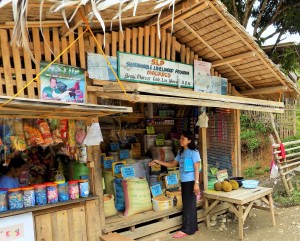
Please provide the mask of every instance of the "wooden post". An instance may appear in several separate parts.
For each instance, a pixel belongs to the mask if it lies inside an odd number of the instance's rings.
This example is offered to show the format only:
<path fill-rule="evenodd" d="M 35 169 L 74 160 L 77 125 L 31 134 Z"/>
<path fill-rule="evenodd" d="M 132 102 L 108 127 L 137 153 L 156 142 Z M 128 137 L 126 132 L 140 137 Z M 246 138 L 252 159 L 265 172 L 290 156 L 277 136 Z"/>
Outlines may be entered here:
<path fill-rule="evenodd" d="M 234 152 L 233 159 L 234 157 L 233 164 L 233 175 L 237 176 L 241 176 L 242 175 L 241 164 L 241 150 L 240 131 L 240 110 L 234 110 L 234 117 L 233 115 L 234 121 Z"/>
<path fill-rule="evenodd" d="M 91 186 L 91 190 L 93 190 L 93 194 L 99 196 L 99 203 L 100 207 L 99 210 L 99 214 L 95 214 L 100 216 L 100 221 L 98 225 L 98 226 L 102 234 L 102 231 L 105 226 L 104 205 L 103 191 L 102 180 L 102 175 L 100 163 L 100 147 L 101 146 L 97 145 L 95 146 L 89 146 L 87 149 L 88 158 L 90 174 L 92 184 Z M 88 102 L 90 103 L 97 104 L 97 96 L 92 94 L 89 94 L 88 98 Z M 98 123 L 98 118 L 96 117 L 91 119 L 89 124 L 96 123 Z"/>
<path fill-rule="evenodd" d="M 201 153 L 202 167 L 203 183 L 204 191 L 207 190 L 208 190 L 208 169 L 207 152 L 207 141 L 206 143 L 207 136 L 206 138 L 207 129 L 205 128 L 199 128 L 199 140 L 201 137 L 201 143 L 200 147 Z"/>

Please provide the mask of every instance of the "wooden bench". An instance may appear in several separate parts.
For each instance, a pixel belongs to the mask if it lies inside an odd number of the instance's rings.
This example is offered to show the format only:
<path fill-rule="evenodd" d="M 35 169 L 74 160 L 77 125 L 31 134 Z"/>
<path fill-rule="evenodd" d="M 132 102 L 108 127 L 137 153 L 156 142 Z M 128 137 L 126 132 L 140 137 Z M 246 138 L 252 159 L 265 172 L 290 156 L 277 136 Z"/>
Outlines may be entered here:
<path fill-rule="evenodd" d="M 276 144 L 272 144 L 273 148 L 274 160 L 278 166 L 280 175 L 286 192 L 288 196 L 291 196 L 292 191 L 295 190 L 294 184 L 295 182 L 296 190 L 300 190 L 299 184 L 300 168 L 300 140 L 296 140 L 298 141 L 284 142 L 286 143 Z"/>
<path fill-rule="evenodd" d="M 108 233 L 110 234 L 102 235 L 100 238 L 101 241 L 134 241 L 134 240 L 125 236 L 123 236 L 117 233 Z"/>

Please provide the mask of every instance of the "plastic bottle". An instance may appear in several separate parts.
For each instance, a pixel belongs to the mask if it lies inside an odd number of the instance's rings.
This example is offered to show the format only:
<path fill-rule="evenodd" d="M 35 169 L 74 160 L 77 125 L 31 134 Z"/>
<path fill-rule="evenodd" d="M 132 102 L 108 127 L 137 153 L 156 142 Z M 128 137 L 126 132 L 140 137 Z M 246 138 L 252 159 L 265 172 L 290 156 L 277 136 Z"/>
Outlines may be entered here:
<path fill-rule="evenodd" d="M 22 187 L 21 189 L 23 193 L 23 204 L 24 208 L 28 207 L 32 207 L 35 206 L 35 196 L 34 187 L 32 186 L 28 186 L 26 187 Z"/>
<path fill-rule="evenodd" d="M 12 189 L 9 189 L 8 192 L 8 202 L 9 210 L 18 210 L 23 208 L 23 195 L 21 189 L 22 188 L 16 188 Z"/>
<path fill-rule="evenodd" d="M 35 195 L 35 199 L 36 205 L 43 205 L 47 204 L 47 198 L 46 189 L 46 185 L 44 184 L 37 184 L 39 185 L 34 185 Z"/>
<path fill-rule="evenodd" d="M 5 190 L 0 190 L 0 212 L 6 212 L 8 210 L 7 195 L 7 191 Z"/>

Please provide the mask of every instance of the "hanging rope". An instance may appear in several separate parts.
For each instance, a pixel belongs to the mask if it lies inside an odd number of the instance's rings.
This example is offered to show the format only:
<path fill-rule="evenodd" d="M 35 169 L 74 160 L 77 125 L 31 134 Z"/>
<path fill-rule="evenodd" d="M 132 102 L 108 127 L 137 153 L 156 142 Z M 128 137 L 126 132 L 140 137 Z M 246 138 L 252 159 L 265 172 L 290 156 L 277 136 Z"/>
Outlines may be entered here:
<path fill-rule="evenodd" d="M 136 102 L 134 101 L 133 101 L 127 93 L 123 85 L 118 76 L 114 70 L 110 62 L 104 52 L 96 37 L 95 36 L 92 31 L 87 20 L 84 17 L 81 11 L 82 10 L 79 10 L 81 17 L 85 24 L 87 29 L 89 30 L 91 34 L 97 45 L 98 49 L 100 49 L 101 53 L 103 56 L 108 65 L 116 79 L 120 86 L 127 98 L 129 102 L 134 103 Z"/>
<path fill-rule="evenodd" d="M 2 104 L 0 108 L 7 104 L 14 99 L 26 88 L 31 84 L 34 82 L 32 81 L 38 80 L 39 76 L 44 72 L 66 52 L 69 48 L 73 46 L 73 44 L 79 40 L 88 30 L 87 28 L 86 30 L 77 37 L 69 46 L 65 49 L 51 62 L 40 72 L 37 74 L 35 78 L 34 78 L 30 81 L 22 88 L 12 97 L 8 100 Z"/>

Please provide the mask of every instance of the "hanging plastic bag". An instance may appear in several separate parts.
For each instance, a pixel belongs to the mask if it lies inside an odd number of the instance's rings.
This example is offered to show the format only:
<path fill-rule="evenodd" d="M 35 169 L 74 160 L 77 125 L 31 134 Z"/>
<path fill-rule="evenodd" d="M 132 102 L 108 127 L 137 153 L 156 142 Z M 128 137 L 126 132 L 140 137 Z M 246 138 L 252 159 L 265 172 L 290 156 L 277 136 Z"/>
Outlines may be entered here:
<path fill-rule="evenodd" d="M 278 177 L 279 177 L 280 174 L 279 173 L 278 167 L 274 161 L 271 162 L 271 163 L 270 178 L 274 179 Z"/>

